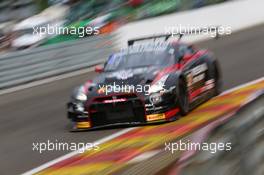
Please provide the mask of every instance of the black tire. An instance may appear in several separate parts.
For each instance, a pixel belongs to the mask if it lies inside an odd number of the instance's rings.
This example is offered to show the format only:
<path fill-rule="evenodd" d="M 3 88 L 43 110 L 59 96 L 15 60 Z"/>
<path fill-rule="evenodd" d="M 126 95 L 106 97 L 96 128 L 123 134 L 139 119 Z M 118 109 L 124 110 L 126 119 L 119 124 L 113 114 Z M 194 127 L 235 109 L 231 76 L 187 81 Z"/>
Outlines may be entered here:
<path fill-rule="evenodd" d="M 219 95 L 222 91 L 222 83 L 220 73 L 218 67 L 216 63 L 214 63 L 214 70 L 213 70 L 214 72 L 213 77 L 215 81 L 214 93 L 214 97 L 215 96 Z"/>
<path fill-rule="evenodd" d="M 188 92 L 186 84 L 184 80 L 182 79 L 179 80 L 178 90 L 179 94 L 177 96 L 178 98 L 177 102 L 178 100 L 178 105 L 180 110 L 180 114 L 183 116 L 187 115 L 188 114 L 190 109 L 189 108 L 189 103 Z"/>

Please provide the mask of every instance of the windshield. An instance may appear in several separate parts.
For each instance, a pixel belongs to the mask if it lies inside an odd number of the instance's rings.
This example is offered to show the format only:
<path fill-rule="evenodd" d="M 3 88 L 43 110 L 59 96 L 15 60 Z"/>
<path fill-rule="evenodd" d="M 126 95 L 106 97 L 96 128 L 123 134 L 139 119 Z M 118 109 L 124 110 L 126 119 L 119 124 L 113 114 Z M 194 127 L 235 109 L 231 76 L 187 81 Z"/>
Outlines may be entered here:
<path fill-rule="evenodd" d="M 107 71 L 112 71 L 122 69 L 134 68 L 138 67 L 157 66 L 168 66 L 174 64 L 174 55 L 167 52 L 140 52 L 142 53 L 138 53 L 119 55 L 114 55 L 110 56 L 105 66 L 104 70 Z"/>

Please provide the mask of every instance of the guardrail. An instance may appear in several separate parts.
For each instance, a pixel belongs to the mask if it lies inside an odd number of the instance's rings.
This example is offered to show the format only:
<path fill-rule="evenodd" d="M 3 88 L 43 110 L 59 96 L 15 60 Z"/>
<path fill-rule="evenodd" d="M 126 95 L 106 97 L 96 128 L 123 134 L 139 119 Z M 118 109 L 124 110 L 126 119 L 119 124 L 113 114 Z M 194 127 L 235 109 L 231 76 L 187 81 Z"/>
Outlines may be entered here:
<path fill-rule="evenodd" d="M 73 71 L 85 68 L 101 63 L 112 53 L 114 48 L 112 43 L 114 36 L 112 35 L 103 35 L 99 36 L 91 37 L 75 41 L 31 49 L 32 50 L 27 50 L 15 52 L 0 56 L 0 89 L 3 89 L 18 85 L 37 80 Z"/>

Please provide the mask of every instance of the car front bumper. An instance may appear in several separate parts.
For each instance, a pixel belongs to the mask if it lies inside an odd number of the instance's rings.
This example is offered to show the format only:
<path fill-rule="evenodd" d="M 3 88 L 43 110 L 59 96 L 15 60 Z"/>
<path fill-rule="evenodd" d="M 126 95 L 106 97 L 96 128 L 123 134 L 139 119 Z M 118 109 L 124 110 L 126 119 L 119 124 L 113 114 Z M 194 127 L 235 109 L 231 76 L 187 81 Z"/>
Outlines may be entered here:
<path fill-rule="evenodd" d="M 162 97 L 162 101 L 157 105 L 150 104 L 148 100 L 143 102 L 140 98 L 136 97 L 130 98 L 124 102 L 104 103 L 96 101 L 89 105 L 88 109 L 84 110 L 89 112 L 83 112 L 77 109 L 80 104 L 72 103 L 73 102 L 68 103 L 68 118 L 72 120 L 74 124 L 74 130 L 82 130 L 99 128 L 123 125 L 135 125 L 153 123 L 160 122 L 176 120 L 180 109 L 175 106 L 174 100 L 174 96 L 168 95 Z"/>

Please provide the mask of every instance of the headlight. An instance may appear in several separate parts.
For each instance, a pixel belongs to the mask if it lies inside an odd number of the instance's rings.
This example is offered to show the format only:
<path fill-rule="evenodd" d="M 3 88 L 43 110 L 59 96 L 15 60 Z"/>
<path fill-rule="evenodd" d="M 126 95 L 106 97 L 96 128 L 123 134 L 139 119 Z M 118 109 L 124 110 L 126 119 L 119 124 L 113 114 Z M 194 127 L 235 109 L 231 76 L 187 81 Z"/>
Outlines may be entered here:
<path fill-rule="evenodd" d="M 157 82 L 150 86 L 149 90 L 149 94 L 156 93 L 161 91 L 164 90 L 164 86 L 167 79 L 169 75 L 168 73 L 167 75 L 165 75 L 157 81 Z"/>
<path fill-rule="evenodd" d="M 82 103 L 78 103 L 74 106 L 77 107 L 75 109 L 76 111 L 80 111 L 83 112 L 84 110 L 84 105 Z"/>
<path fill-rule="evenodd" d="M 79 93 L 76 97 L 76 99 L 82 101 L 86 101 L 87 100 L 87 96 L 83 93 Z"/>
<path fill-rule="evenodd" d="M 85 93 L 84 92 L 84 88 L 85 87 L 81 86 L 78 91 L 75 98 L 76 98 L 76 100 L 82 101 L 86 101 L 87 99 L 87 97 Z"/>

